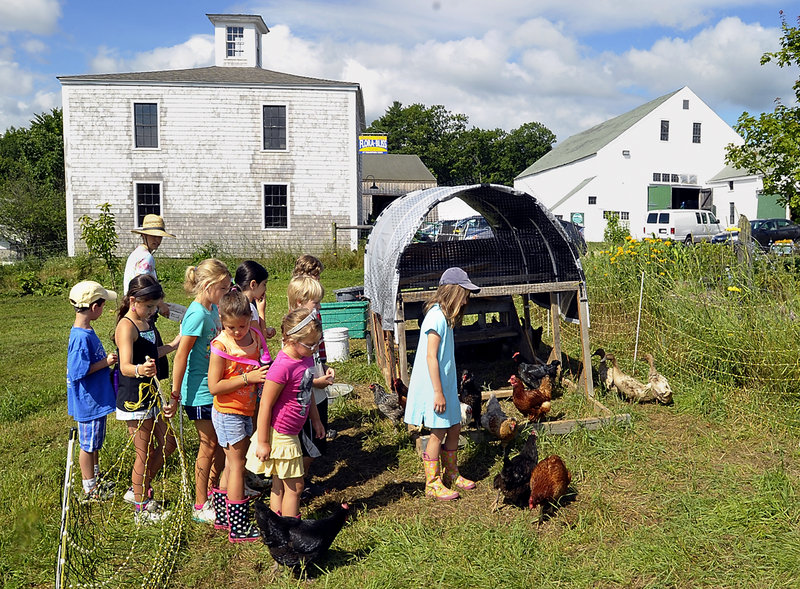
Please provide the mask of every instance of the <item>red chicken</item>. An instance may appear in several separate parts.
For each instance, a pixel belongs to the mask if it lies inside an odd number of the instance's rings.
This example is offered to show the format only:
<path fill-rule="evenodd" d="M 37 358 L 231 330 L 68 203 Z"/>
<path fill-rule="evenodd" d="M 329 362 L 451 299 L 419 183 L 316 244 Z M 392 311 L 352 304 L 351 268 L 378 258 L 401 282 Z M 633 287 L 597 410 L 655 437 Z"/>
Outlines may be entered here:
<path fill-rule="evenodd" d="M 516 375 L 512 375 L 508 381 L 512 386 L 512 399 L 515 406 L 530 422 L 539 419 L 551 409 L 551 392 L 552 384 L 549 378 L 542 379 L 539 389 L 526 389 L 523 382 Z"/>
<path fill-rule="evenodd" d="M 571 480 L 571 475 L 561 458 L 556 455 L 551 455 L 537 464 L 531 473 L 530 482 L 530 491 L 529 508 L 533 509 L 540 505 L 543 507 L 539 518 L 541 523 L 546 511 L 552 510 L 553 504 L 566 494 Z"/>
<path fill-rule="evenodd" d="M 408 394 L 408 389 L 403 380 L 398 377 L 392 378 L 392 385 L 391 387 L 393 391 L 397 396 L 399 406 L 404 412 L 406 407 Z"/>

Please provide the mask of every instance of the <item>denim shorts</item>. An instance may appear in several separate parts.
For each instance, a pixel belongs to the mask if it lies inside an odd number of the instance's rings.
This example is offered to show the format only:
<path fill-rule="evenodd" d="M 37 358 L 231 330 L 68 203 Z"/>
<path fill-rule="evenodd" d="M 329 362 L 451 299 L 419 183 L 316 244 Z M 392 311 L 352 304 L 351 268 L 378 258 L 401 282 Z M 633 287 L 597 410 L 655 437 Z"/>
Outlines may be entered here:
<path fill-rule="evenodd" d="M 81 449 L 87 453 L 91 453 L 101 449 L 106 433 L 106 415 L 99 418 L 82 422 L 78 422 L 79 444 Z"/>
<path fill-rule="evenodd" d="M 212 414 L 211 419 L 218 439 L 218 443 L 223 449 L 233 445 L 246 438 L 249 439 L 253 432 L 252 416 L 236 414 L 221 413 L 212 407 Z"/>
<path fill-rule="evenodd" d="M 212 403 L 207 405 L 193 406 L 184 405 L 184 410 L 191 421 L 199 420 L 212 420 Z"/>

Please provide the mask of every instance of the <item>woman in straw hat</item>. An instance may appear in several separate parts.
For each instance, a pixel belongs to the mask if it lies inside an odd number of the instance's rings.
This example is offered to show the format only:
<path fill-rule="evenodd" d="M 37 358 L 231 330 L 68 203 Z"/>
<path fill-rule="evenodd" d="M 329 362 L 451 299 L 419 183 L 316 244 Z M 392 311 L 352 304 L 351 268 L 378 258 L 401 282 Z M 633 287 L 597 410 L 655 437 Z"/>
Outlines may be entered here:
<path fill-rule="evenodd" d="M 153 254 L 161 244 L 163 237 L 175 237 L 175 235 L 166 232 L 164 220 L 160 215 L 148 214 L 144 218 L 141 227 L 130 231 L 141 235 L 143 243 L 137 246 L 127 259 L 123 280 L 123 292 L 127 295 L 128 287 L 131 280 L 138 275 L 147 274 L 158 280 Z M 158 359 L 159 365 L 159 373 L 168 374 L 168 358 L 164 356 Z M 169 307 L 162 299 L 159 305 L 158 313 L 168 318 L 170 312 Z M 157 345 L 162 345 L 163 341 L 155 324 L 157 317 L 157 313 L 150 320 L 156 335 Z"/>
<path fill-rule="evenodd" d="M 143 243 L 137 246 L 127 259 L 124 273 L 123 292 L 127 293 L 129 283 L 136 275 L 149 274 L 158 280 L 153 254 L 161 244 L 163 237 L 175 237 L 175 235 L 166 232 L 164 221 L 159 215 L 149 214 L 144 217 L 141 228 L 130 230 L 142 236 Z M 159 311 L 166 316 L 169 311 L 163 301 Z"/>

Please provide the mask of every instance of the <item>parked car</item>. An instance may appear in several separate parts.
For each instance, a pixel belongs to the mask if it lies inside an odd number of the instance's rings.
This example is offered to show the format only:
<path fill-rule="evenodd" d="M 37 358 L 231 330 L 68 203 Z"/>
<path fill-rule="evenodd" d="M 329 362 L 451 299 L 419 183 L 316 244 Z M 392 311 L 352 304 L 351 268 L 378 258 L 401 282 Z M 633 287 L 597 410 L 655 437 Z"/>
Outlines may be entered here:
<path fill-rule="evenodd" d="M 752 238 L 760 245 L 762 249 L 768 250 L 771 244 L 778 241 L 788 240 L 795 241 L 800 241 L 800 225 L 786 219 L 778 218 L 770 219 L 755 219 L 750 221 Z M 722 232 L 716 235 L 712 239 L 712 243 L 724 243 L 732 241 L 738 241 L 739 235 L 739 230 Z"/>
<path fill-rule="evenodd" d="M 704 241 L 711 241 L 715 235 L 719 234 L 722 230 L 721 224 L 711 211 L 702 209 L 664 209 L 648 211 L 643 232 L 644 236 L 651 236 L 658 239 L 679 241 L 688 244 Z"/>
<path fill-rule="evenodd" d="M 456 232 L 460 234 L 460 239 L 466 240 L 490 238 L 495 237 L 488 222 L 481 216 L 473 216 L 458 221 L 455 228 Z"/>

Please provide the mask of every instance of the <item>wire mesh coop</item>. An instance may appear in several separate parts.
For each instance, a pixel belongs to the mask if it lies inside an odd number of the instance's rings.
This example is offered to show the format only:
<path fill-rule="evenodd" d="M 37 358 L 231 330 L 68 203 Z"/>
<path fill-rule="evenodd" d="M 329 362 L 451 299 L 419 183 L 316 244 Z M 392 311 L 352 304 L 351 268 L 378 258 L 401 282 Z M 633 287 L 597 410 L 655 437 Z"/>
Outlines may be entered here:
<path fill-rule="evenodd" d="M 578 248 L 555 217 L 531 195 L 502 185 L 480 185 L 433 188 L 410 193 L 392 203 L 377 219 L 367 244 L 365 258 L 365 297 L 370 300 L 372 327 L 377 359 L 388 385 L 397 375 L 408 383 L 407 350 L 415 349 L 419 334 L 407 326 L 406 319 L 420 317 L 422 306 L 436 288 L 442 272 L 449 267 L 461 266 L 482 290 L 470 299 L 466 312 L 479 314 L 477 325 L 455 331 L 456 343 L 515 339 L 519 349 L 531 354 L 529 303 L 535 303 L 550 310 L 554 341 L 553 358 L 561 356 L 559 322 L 561 318 L 580 324 L 583 342 L 582 365 L 588 367 L 588 307 L 584 277 Z M 448 241 L 414 242 L 414 236 L 428 213 L 438 204 L 457 197 L 480 213 L 492 228 L 491 236 L 481 239 Z M 583 387 L 592 396 L 591 370 L 584 370 Z M 520 318 L 512 301 L 513 295 L 522 297 L 524 315 Z M 501 321 L 485 322 L 486 313 L 496 313 Z"/>

